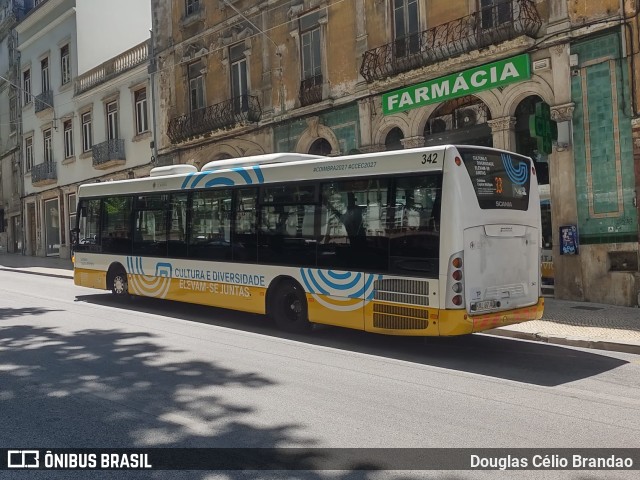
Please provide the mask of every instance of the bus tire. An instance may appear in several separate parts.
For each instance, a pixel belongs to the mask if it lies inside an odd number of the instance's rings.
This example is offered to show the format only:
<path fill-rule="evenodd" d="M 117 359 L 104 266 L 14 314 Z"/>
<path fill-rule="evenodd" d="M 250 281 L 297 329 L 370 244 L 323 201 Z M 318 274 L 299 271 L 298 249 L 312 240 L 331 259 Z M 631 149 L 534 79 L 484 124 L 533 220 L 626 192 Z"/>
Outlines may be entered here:
<path fill-rule="evenodd" d="M 311 324 L 308 319 L 308 307 L 305 293 L 301 286 L 296 282 L 289 280 L 285 280 L 278 284 L 270 299 L 270 314 L 279 328 L 285 331 L 293 333 L 302 333 L 310 330 Z"/>
<path fill-rule="evenodd" d="M 111 268 L 108 275 L 107 280 L 107 287 L 111 289 L 113 295 L 117 297 L 122 298 L 129 296 L 128 287 L 128 281 L 127 274 L 125 270 L 120 264 L 116 266 Z"/>

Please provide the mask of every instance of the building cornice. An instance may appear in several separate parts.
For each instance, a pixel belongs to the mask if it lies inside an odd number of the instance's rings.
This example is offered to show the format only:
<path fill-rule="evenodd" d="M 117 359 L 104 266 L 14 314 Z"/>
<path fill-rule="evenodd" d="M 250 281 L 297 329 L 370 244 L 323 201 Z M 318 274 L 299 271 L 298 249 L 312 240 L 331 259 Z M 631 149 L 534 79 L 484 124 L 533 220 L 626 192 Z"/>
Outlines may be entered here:
<path fill-rule="evenodd" d="M 17 49 L 21 52 L 42 37 L 76 13 L 76 7 L 71 7 L 62 14 L 55 18 L 42 29 L 30 36 L 24 41 L 19 43 Z M 23 22 L 16 27 L 19 37 L 27 30 L 26 28 L 21 31 L 17 29 L 25 22 Z M 33 26 L 38 22 L 36 21 L 30 26 Z"/>

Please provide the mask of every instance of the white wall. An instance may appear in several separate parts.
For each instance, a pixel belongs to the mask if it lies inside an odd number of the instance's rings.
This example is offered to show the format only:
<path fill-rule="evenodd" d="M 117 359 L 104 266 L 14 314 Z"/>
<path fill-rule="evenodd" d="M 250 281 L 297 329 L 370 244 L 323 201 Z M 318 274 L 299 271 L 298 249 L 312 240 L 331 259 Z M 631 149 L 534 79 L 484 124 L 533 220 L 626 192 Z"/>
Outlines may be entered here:
<path fill-rule="evenodd" d="M 149 38 L 151 26 L 151 0 L 76 0 L 76 14 L 78 21 L 78 65 L 79 75 Z"/>
<path fill-rule="evenodd" d="M 74 113 L 73 90 L 73 80 L 77 75 L 77 66 L 74 60 L 77 56 L 76 48 L 75 19 L 72 13 L 62 22 L 31 43 L 21 51 L 21 66 L 20 79 L 26 68 L 31 68 L 31 93 L 36 96 L 42 93 L 41 72 L 41 58 L 48 54 L 50 87 L 53 93 L 53 112 L 50 108 L 36 115 L 34 106 L 35 99 L 22 109 L 23 133 L 22 145 L 24 148 L 24 138 L 33 133 L 34 166 L 44 162 L 43 125 L 57 125 L 57 131 L 52 128 L 52 138 L 53 160 L 57 164 L 59 184 L 62 184 L 60 164 L 64 156 L 62 123 L 59 119 Z M 61 77 L 60 48 L 68 42 L 70 46 L 72 81 L 62 86 Z M 25 178 L 25 194 L 46 190 L 53 187 L 32 187 L 31 178 L 28 174 Z M 54 113 L 56 118 L 54 123 Z"/>
<path fill-rule="evenodd" d="M 133 168 L 149 163 L 151 156 L 150 142 L 151 138 L 150 130 L 137 137 L 135 127 L 134 98 L 134 90 L 144 86 L 147 90 L 147 108 L 148 128 L 151 129 L 151 107 L 149 86 L 147 70 L 148 64 L 145 63 L 128 73 L 118 77 L 75 98 L 75 114 L 73 121 L 75 161 L 66 165 L 58 165 L 58 177 L 60 185 L 66 185 L 93 179 L 103 176 L 109 176 L 119 171 Z M 92 114 L 92 124 L 93 144 L 97 145 L 107 140 L 107 135 L 105 97 L 110 101 L 117 100 L 118 104 L 119 138 L 124 139 L 126 160 L 124 165 L 109 168 L 105 170 L 96 169 L 93 165 L 92 154 L 82 154 L 82 135 L 81 114 L 90 106 Z"/>

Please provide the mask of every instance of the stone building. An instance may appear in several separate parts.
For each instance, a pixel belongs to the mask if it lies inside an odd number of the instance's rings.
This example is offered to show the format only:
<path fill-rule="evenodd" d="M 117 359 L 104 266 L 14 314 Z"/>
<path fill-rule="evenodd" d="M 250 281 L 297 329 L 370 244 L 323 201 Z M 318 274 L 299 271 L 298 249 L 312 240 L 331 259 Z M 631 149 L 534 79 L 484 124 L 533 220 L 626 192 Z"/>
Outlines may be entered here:
<path fill-rule="evenodd" d="M 152 0 L 155 102 L 157 110 L 156 156 L 160 164 L 187 163 L 199 166 L 216 159 L 283 151 L 335 155 L 448 143 L 485 145 L 512 150 L 533 157 L 543 191 L 545 275 L 554 280 L 555 294 L 561 298 L 634 305 L 639 301 L 637 194 L 640 172 L 633 155 L 640 155 L 640 124 L 638 120 L 637 3 L 627 0 L 580 1 L 552 0 L 270 0 L 167 1 Z M 549 148 L 530 131 L 529 118 L 544 111 L 557 123 L 558 136 Z M 562 248 L 561 227 L 577 227 L 580 248 L 573 252 Z"/>

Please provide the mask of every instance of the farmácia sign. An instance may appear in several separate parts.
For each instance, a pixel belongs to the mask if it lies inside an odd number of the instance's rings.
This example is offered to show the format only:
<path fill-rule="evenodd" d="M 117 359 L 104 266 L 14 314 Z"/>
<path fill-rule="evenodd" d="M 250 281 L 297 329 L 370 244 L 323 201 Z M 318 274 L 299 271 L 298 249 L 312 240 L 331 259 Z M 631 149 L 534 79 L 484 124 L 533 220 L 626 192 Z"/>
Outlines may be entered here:
<path fill-rule="evenodd" d="M 529 54 L 522 54 L 507 59 L 487 64 L 467 70 L 383 94 L 382 98 L 383 114 L 388 115 L 439 102 L 518 82 L 531 77 Z"/>

